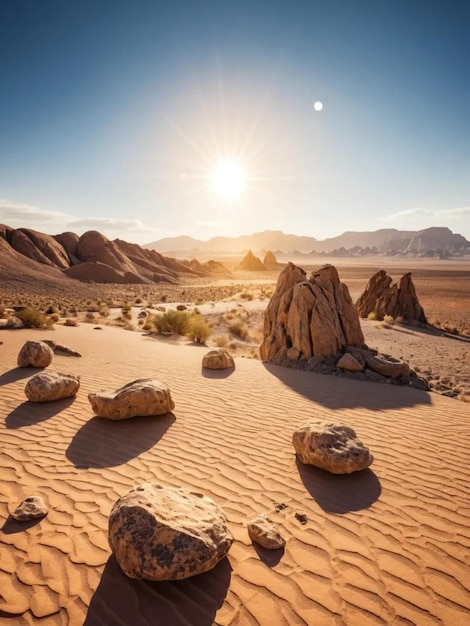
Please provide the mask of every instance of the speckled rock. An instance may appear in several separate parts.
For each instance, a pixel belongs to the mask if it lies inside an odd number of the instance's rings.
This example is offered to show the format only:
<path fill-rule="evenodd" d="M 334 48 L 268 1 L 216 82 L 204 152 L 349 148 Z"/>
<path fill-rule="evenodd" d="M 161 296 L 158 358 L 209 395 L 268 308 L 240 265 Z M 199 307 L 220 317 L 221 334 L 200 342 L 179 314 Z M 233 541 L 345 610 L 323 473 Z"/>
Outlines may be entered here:
<path fill-rule="evenodd" d="M 228 528 L 226 516 L 220 507 L 211 499 L 199 493 L 152 483 L 145 483 L 134 488 L 115 503 L 110 515 L 108 537 L 110 546 L 123 572 L 131 578 L 150 580 L 178 580 L 190 577 L 210 570 L 226 555 L 233 541 L 233 537 Z"/>
<path fill-rule="evenodd" d="M 43 517 L 48 514 L 48 509 L 43 498 L 40 496 L 29 496 L 24 499 L 11 515 L 12 518 L 18 521 L 27 521 Z"/>
<path fill-rule="evenodd" d="M 261 514 L 249 521 L 247 525 L 248 533 L 252 541 L 256 542 L 266 549 L 278 549 L 285 546 L 285 539 L 277 529 L 273 521 L 264 514 Z"/>
<path fill-rule="evenodd" d="M 205 354 L 203 358 L 202 365 L 204 368 L 213 369 L 221 369 L 234 368 L 235 366 L 233 358 L 228 351 L 222 348 L 212 350 Z"/>
<path fill-rule="evenodd" d="M 29 367 L 29 366 L 41 368 L 49 366 L 52 361 L 53 355 L 53 351 L 45 342 L 39 341 L 30 341 L 32 340 L 26 342 L 19 352 L 17 359 L 17 363 L 18 367 Z"/>
<path fill-rule="evenodd" d="M 89 394 L 88 398 L 94 412 L 98 416 L 116 420 L 125 419 L 136 416 L 157 415 L 163 415 L 173 410 L 175 406 L 170 394 L 170 390 L 165 383 L 151 379 L 137 379 L 114 391 L 105 391 Z"/>
<path fill-rule="evenodd" d="M 43 371 L 32 377 L 27 383 L 24 390 L 26 397 L 32 402 L 42 402 L 53 401 L 70 397 L 75 396 L 79 389 L 80 385 L 80 377 L 69 374 L 58 373 L 51 371 Z"/>
<path fill-rule="evenodd" d="M 304 425 L 293 433 L 293 444 L 299 458 L 303 463 L 312 465 L 336 474 L 349 474 L 353 472 L 362 470 L 370 466 L 373 461 L 373 457 L 361 441 L 357 438 L 354 430 L 347 426 L 323 422 L 311 422 Z"/>

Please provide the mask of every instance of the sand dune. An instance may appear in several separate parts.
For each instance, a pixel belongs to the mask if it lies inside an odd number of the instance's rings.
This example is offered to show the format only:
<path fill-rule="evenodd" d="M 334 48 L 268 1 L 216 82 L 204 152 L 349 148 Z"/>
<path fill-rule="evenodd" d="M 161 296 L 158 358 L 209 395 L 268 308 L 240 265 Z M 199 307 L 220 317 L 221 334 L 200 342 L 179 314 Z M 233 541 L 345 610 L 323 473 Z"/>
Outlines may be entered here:
<path fill-rule="evenodd" d="M 201 371 L 202 347 L 177 345 L 108 326 L 99 332 L 86 324 L 76 328 L 56 327 L 55 331 L 2 331 L 0 386 L 1 409 L 0 500 L 0 624 L 168 626 L 221 624 L 280 625 L 470 624 L 470 486 L 467 475 L 470 464 L 470 406 L 435 394 L 284 369 L 241 358 L 236 359 L 236 370 L 229 375 L 204 376 Z M 227 558 L 208 574 L 175 583 L 149 583 L 126 579 L 111 556 L 107 541 L 107 519 L 114 501 L 137 483 L 147 480 L 204 491 L 225 509 L 235 540 Z M 291 442 L 292 430 L 311 417 L 349 423 L 374 454 L 375 461 L 369 470 L 350 476 L 334 476 L 296 462 Z M 16 368 L 16 355 L 26 339 L 49 338 L 81 351 L 82 359 L 55 355 L 51 369 L 82 375 L 78 398 L 42 405 L 27 403 L 22 389 L 34 370 Z M 137 377 L 155 377 L 169 384 L 176 407 L 171 415 L 113 423 L 94 417 L 86 397 L 88 392 L 118 386 Z M 283 553 L 269 553 L 252 545 L 246 530 L 246 520 L 264 511 L 277 521 L 288 542 Z M 32 493 L 43 494 L 50 507 L 49 515 L 37 523 L 21 524 L 7 519 L 19 501 Z M 308 514 L 308 524 L 302 525 L 294 517 L 297 510 Z M 275 503 L 288 504 L 280 513 L 273 512 Z"/>

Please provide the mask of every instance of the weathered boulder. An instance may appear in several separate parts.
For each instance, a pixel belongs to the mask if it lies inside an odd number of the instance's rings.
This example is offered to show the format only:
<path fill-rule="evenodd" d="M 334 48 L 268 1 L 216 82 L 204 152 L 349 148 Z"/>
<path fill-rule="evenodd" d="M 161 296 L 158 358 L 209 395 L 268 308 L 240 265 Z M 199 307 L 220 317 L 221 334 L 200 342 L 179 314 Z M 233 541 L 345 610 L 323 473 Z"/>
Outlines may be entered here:
<path fill-rule="evenodd" d="M 357 301 L 355 306 L 361 318 L 366 318 L 372 313 L 375 319 L 382 320 L 386 316 L 390 316 L 394 318 L 402 318 L 405 320 L 415 320 L 419 322 L 426 323 L 426 317 L 417 297 L 413 282 L 411 278 L 411 273 L 407 273 L 403 275 L 398 283 L 392 283 L 392 279 L 384 270 L 380 270 L 371 277 L 365 290 Z"/>
<path fill-rule="evenodd" d="M 362 470 L 370 466 L 373 461 L 373 457 L 361 441 L 357 439 L 355 431 L 349 427 L 337 424 L 317 421 L 305 424 L 293 433 L 293 444 L 299 458 L 303 463 L 312 465 L 336 474 L 349 474 L 353 472 Z"/>
<path fill-rule="evenodd" d="M 210 351 L 204 355 L 202 363 L 202 367 L 210 369 L 222 369 L 233 368 L 235 367 L 234 360 L 231 354 L 226 350 L 222 348 L 218 348 Z"/>
<path fill-rule="evenodd" d="M 289 354 L 301 359 L 308 359 L 314 356 L 332 356 L 343 352 L 347 346 L 364 347 L 364 340 L 358 315 L 352 303 L 347 286 L 340 282 L 336 269 L 330 265 L 326 265 L 313 272 L 308 279 L 304 270 L 290 262 L 280 274 L 276 288 L 265 312 L 263 340 L 260 349 L 261 359 L 281 364 L 288 358 L 288 351 L 293 347 Z"/>
<path fill-rule="evenodd" d="M 96 415 L 116 420 L 124 419 L 136 416 L 159 415 L 165 414 L 173 410 L 175 406 L 170 394 L 170 390 L 165 383 L 151 379 L 137 379 L 114 391 L 104 391 L 88 394 L 89 401 Z"/>
<path fill-rule="evenodd" d="M 237 267 L 238 270 L 251 271 L 266 271 L 266 267 L 259 258 L 254 255 L 250 249 L 243 259 Z"/>
<path fill-rule="evenodd" d="M 114 504 L 109 520 L 109 543 L 119 565 L 125 574 L 132 578 L 158 581 L 184 579 L 210 570 L 226 555 L 233 541 L 233 537 L 227 526 L 227 519 L 222 509 L 211 499 L 199 493 L 152 483 L 145 483 L 134 488 Z"/>
<path fill-rule="evenodd" d="M 354 372 L 358 372 L 363 371 L 364 367 L 351 353 L 346 353 L 338 360 L 337 365 L 338 368 Z"/>
<path fill-rule="evenodd" d="M 410 372 L 410 368 L 407 363 L 381 355 L 367 357 L 366 362 L 367 366 L 372 370 L 384 376 L 395 379 L 404 376 L 408 376 Z"/>
<path fill-rule="evenodd" d="M 44 340 L 44 344 L 45 343 L 53 350 L 54 354 L 65 356 L 81 357 L 80 353 L 68 347 L 53 340 Z"/>
<path fill-rule="evenodd" d="M 28 340 L 24 345 L 19 352 L 17 359 L 17 363 L 18 367 L 29 367 L 29 366 L 41 368 L 49 366 L 52 361 L 53 355 L 53 351 L 45 342 Z"/>
<path fill-rule="evenodd" d="M 40 496 L 29 496 L 23 500 L 11 515 L 12 518 L 18 521 L 27 521 L 43 517 L 48 514 L 48 509 L 43 498 Z"/>
<path fill-rule="evenodd" d="M 70 397 L 75 396 L 79 389 L 80 385 L 80 377 L 69 374 L 59 373 L 47 370 L 39 373 L 32 377 L 27 383 L 24 390 L 26 397 L 32 402 L 42 402 L 53 401 Z"/>
<path fill-rule="evenodd" d="M 266 549 L 278 549 L 284 547 L 286 542 L 283 536 L 277 529 L 273 521 L 264 514 L 260 514 L 248 522 L 247 527 L 249 535 L 252 541 L 256 542 Z"/>
<path fill-rule="evenodd" d="M 272 251 L 268 250 L 265 255 L 263 260 L 263 264 L 267 269 L 272 270 L 277 269 L 278 267 L 278 263 L 276 258 Z"/>

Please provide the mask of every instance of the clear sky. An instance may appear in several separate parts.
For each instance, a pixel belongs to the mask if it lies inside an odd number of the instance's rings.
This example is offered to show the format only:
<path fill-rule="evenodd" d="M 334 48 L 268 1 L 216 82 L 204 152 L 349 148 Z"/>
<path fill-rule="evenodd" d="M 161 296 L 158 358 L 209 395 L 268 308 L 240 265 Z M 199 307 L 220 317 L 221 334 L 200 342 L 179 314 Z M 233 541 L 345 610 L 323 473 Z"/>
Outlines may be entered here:
<path fill-rule="evenodd" d="M 412 230 L 441 224 L 470 238 L 470 1 L 458 0 L 214 0 L 0 0 L 0 223 L 51 233 L 97 229 L 106 235 L 140 243 L 184 233 L 204 240 L 216 235 L 238 235 L 268 229 L 323 238 L 351 230 L 373 230 L 389 227 Z"/>

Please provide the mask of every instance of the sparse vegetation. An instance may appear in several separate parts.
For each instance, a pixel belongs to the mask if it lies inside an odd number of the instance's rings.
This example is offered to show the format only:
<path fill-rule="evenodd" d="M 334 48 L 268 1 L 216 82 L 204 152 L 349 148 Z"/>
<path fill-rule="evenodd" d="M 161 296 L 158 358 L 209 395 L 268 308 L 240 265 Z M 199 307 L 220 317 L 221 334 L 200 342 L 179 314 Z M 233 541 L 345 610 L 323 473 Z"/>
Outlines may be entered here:
<path fill-rule="evenodd" d="M 190 319 L 189 328 L 187 333 L 190 339 L 198 343 L 205 344 L 211 333 L 211 326 L 205 319 L 202 315 L 198 314 L 191 314 Z"/>
<path fill-rule="evenodd" d="M 53 321 L 42 313 L 36 309 L 29 307 L 25 308 L 15 312 L 15 316 L 21 321 L 24 327 L 29 328 L 45 328 L 53 326 Z"/>

